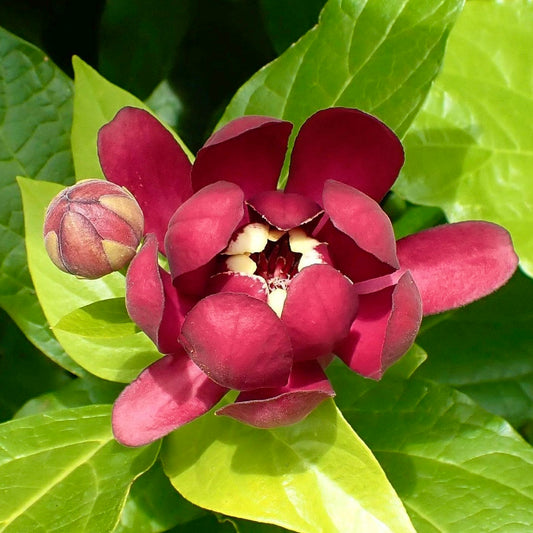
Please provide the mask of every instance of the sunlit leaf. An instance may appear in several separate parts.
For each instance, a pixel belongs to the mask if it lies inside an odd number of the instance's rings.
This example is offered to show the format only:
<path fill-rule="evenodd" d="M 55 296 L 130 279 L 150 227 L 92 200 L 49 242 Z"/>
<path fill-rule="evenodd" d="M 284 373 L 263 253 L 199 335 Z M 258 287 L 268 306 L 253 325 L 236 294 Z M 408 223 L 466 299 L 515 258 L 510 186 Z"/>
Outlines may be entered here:
<path fill-rule="evenodd" d="M 346 423 L 332 402 L 328 401 L 317 408 L 304 420 L 295 425 L 268 430 L 253 428 L 233 420 L 208 414 L 172 433 L 164 442 L 162 457 L 165 471 L 178 491 L 189 500 L 198 505 L 225 514 L 257 521 L 273 523 L 295 531 L 308 533 L 328 531 L 357 532 L 414 532 L 401 504 L 372 454 Z"/>
<path fill-rule="evenodd" d="M 524 271 L 533 276 L 533 240 L 530 235 L 533 224 L 533 190 L 531 179 L 533 172 L 533 123 L 529 119 L 533 114 L 533 80 L 530 73 L 533 60 L 533 3 L 519 0 L 506 2 L 473 0 L 468 2 L 450 38 L 442 72 L 435 83 L 423 108 L 405 138 L 406 164 L 396 190 L 413 202 L 442 207 L 450 221 L 470 219 L 485 219 L 501 224 L 511 232 Z"/>
<path fill-rule="evenodd" d="M 220 124 L 242 115 L 263 114 L 290 120 L 298 126 L 317 110 L 333 106 L 356 107 L 378 116 L 400 135 L 404 133 L 423 102 L 432 81 L 438 72 L 448 34 L 462 6 L 462 0 L 390 0 L 386 2 L 370 2 L 362 0 L 329 0 L 321 14 L 318 25 L 281 56 L 257 73 L 242 86 L 228 106 Z"/>
<path fill-rule="evenodd" d="M 123 89 L 111 83 L 101 76 L 98 72 L 75 56 L 73 62 L 75 77 L 74 111 L 71 142 L 77 180 L 95 177 L 104 178 L 97 155 L 97 132 L 103 125 L 112 120 L 118 111 L 125 106 L 137 107 L 150 111 L 143 102 Z M 181 144 L 186 153 L 190 153 L 176 134 L 172 132 L 177 141 Z"/>
<path fill-rule="evenodd" d="M 76 409 L 70 409 L 17 420 L 0 425 L 0 483 L 3 503 L 0 507 L 0 529 L 6 533 L 35 532 L 111 532 L 117 522 L 130 485 L 136 477 L 149 468 L 155 459 L 158 449 L 158 444 L 136 449 L 122 447 L 114 441 L 111 431 L 109 406 L 92 406 Z"/>
<path fill-rule="evenodd" d="M 381 382 L 373 382 L 357 376 L 339 365 L 337 369 L 340 379 L 333 379 L 338 394 L 337 400 L 346 418 L 373 451 L 402 500 L 418 533 L 461 532 L 527 531 L 533 523 L 533 449 L 502 419 L 486 412 L 466 396 L 446 386 L 427 381 L 414 379 L 407 380 L 385 379 Z"/>

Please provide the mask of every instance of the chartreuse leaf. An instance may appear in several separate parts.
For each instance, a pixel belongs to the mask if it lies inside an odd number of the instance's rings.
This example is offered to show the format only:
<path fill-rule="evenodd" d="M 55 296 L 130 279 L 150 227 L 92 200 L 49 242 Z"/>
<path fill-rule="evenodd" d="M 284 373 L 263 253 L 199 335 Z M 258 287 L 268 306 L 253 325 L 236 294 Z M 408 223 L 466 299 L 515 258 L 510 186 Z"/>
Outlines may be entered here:
<path fill-rule="evenodd" d="M 465 9 L 451 35 L 442 71 L 435 83 L 424 106 L 405 138 L 406 163 L 396 190 L 413 202 L 442 207 L 450 221 L 470 219 L 485 219 L 501 224 L 511 232 L 524 271 L 533 277 L 533 240 L 530 235 L 533 224 L 533 188 L 530 183 L 533 172 L 533 123 L 525 117 L 533 116 L 533 80 L 530 73 L 533 60 L 533 3 L 519 0 L 506 2 L 472 0 L 466 3 Z"/>
<path fill-rule="evenodd" d="M 125 448 L 116 443 L 111 432 L 110 419 L 110 406 L 103 405 L 58 411 L 12 421 L 0 425 L 0 484 L 2 492 L 2 504 L 0 508 L 0 530 L 7 533 L 34 532 L 111 532 L 117 522 L 130 486 L 134 479 L 153 464 L 158 451 L 158 444 L 140 448 Z"/>
<path fill-rule="evenodd" d="M 116 298 L 123 298 L 125 291 L 125 280 L 123 275 L 117 272 L 96 280 L 80 279 L 58 270 L 49 259 L 43 244 L 42 229 L 45 210 L 49 202 L 61 189 L 57 184 L 19 179 L 23 199 L 29 267 L 41 305 L 49 323 L 54 327 L 63 318 L 71 314 L 80 321 L 78 327 L 74 332 L 57 329 L 53 330 L 60 342 L 70 356 L 85 369 L 101 378 L 116 381 L 128 382 L 135 378 L 143 369 L 160 356 L 152 342 L 142 332 L 132 333 L 133 327 L 127 326 L 124 333 L 124 324 L 117 326 L 121 333 L 116 336 L 104 336 L 100 333 L 95 335 L 95 319 L 88 310 L 76 311 L 95 302 L 101 302 L 88 308 L 94 313 L 95 308 L 103 317 L 116 313 L 117 302 Z M 87 324 L 88 332 L 82 332 Z"/>
<path fill-rule="evenodd" d="M 148 107 L 140 100 L 123 89 L 109 82 L 96 71 L 77 57 L 73 57 L 73 63 L 75 78 L 74 113 L 73 118 L 71 141 L 77 180 L 95 177 L 104 178 L 99 162 L 97 152 L 97 133 L 102 126 L 113 119 L 117 112 L 122 108 L 128 106 L 138 107 L 150 111 Z M 190 153 L 176 133 L 171 132 L 187 154 L 191 157 Z"/>
<path fill-rule="evenodd" d="M 359 0 L 329 0 L 320 15 L 319 24 L 282 55 L 257 73 L 239 89 L 219 123 L 223 124 L 241 115 L 264 114 L 293 121 L 297 126 L 317 110 L 333 106 L 355 107 L 376 115 L 400 135 L 404 133 L 421 105 L 440 66 L 448 33 L 462 6 L 462 0 L 390 0 L 386 2 Z"/>
<path fill-rule="evenodd" d="M 426 349 L 430 355 L 427 362 L 419 371 L 418 375 L 459 388 L 488 410 L 505 418 L 518 427 L 533 419 L 533 305 L 533 281 L 518 271 L 508 284 L 492 295 L 447 315 L 445 319 L 423 328 L 418 340 Z"/>
<path fill-rule="evenodd" d="M 17 175 L 26 175 L 34 179 L 70 183 L 74 181 L 69 136 L 72 112 L 72 82 L 49 59 L 44 53 L 28 43 L 0 28 L 0 266 L 0 306 L 5 309 L 29 339 L 53 360 L 74 373 L 83 373 L 82 369 L 67 356 L 50 332 L 34 291 L 28 270 L 24 242 L 24 229 L 21 198 L 15 179 Z"/>
<path fill-rule="evenodd" d="M 300 532 L 392 532 L 397 533 L 414 531 L 402 505 L 370 451 L 346 423 L 332 401 L 326 401 L 305 419 L 296 425 L 268 430 L 254 428 L 226 418 L 206 415 L 172 433 L 164 442 L 162 453 L 163 466 L 173 485 L 185 498 L 200 506 L 225 514 L 257 521 L 271 523 Z"/>
<path fill-rule="evenodd" d="M 465 395 L 446 386 L 415 378 L 408 380 L 384 379 L 380 382 L 373 382 L 357 376 L 340 365 L 334 365 L 328 372 L 338 393 L 337 401 L 345 417 L 373 451 L 402 500 L 418 533 L 453 532 L 518 532 L 529 531 L 533 522 L 533 450 L 512 428 L 506 421 L 485 411 Z"/>
<path fill-rule="evenodd" d="M 75 310 L 61 318 L 53 328 L 87 337 L 94 338 L 109 338 L 130 336 L 134 335 L 140 331 L 138 327 L 132 322 L 126 310 L 125 303 L 125 298 L 113 298 L 115 299 L 101 300 Z"/>

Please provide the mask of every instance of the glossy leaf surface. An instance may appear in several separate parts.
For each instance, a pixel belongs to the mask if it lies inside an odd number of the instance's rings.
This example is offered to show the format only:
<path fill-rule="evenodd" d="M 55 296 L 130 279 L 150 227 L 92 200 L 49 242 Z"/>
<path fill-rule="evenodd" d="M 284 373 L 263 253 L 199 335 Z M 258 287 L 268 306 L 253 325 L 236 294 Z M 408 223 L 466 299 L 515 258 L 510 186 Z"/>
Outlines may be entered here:
<path fill-rule="evenodd" d="M 388 379 L 376 383 L 361 379 L 339 366 L 329 372 L 338 393 L 337 400 L 349 423 L 361 434 L 380 462 L 404 504 L 418 533 L 429 533 L 459 531 L 491 532 L 498 531 L 525 531 L 533 522 L 533 450 L 504 420 L 486 412 L 466 396 L 446 386 L 419 379 L 402 380 Z"/>
<path fill-rule="evenodd" d="M 0 529 L 9 533 L 28 531 L 86 532 L 113 531 L 132 481 L 152 464 L 158 451 L 158 445 L 137 449 L 129 449 L 122 447 L 115 442 L 110 431 L 110 406 L 92 406 L 55 412 L 9 422 L 0 426 L 0 476 L 3 496 L 0 511 Z"/>
<path fill-rule="evenodd" d="M 24 243 L 24 228 L 20 193 L 16 183 L 16 175 L 25 175 L 33 179 L 52 181 L 68 184 L 73 182 L 73 170 L 70 149 L 69 131 L 72 118 L 72 82 L 49 59 L 41 50 L 0 28 L 0 114 L 1 120 L 0 153 L 0 304 L 34 344 L 55 361 L 76 374 L 83 370 L 68 357 L 51 334 L 34 292 L 27 265 Z"/>
<path fill-rule="evenodd" d="M 273 523 L 295 531 L 308 533 L 325 531 L 364 532 L 414 532 L 404 510 L 370 451 L 349 427 L 331 401 L 327 401 L 312 412 L 306 419 L 295 425 L 268 430 L 256 429 L 232 420 L 206 415 L 173 433 L 165 440 L 162 456 L 164 468 L 172 483 L 186 498 L 200 506 L 226 514 L 257 521 Z"/>
<path fill-rule="evenodd" d="M 261 70 L 242 86 L 230 103 L 219 125 L 246 114 L 264 114 L 293 121 L 297 127 L 317 110 L 334 106 L 354 107 L 376 115 L 399 135 L 404 133 L 421 105 L 432 81 L 438 71 L 448 33 L 462 5 L 461 0 L 441 0 L 437 2 L 424 0 L 392 0 L 385 3 L 359 0 L 330 0 L 321 13 L 319 23 L 277 59 Z"/>
<path fill-rule="evenodd" d="M 494 294 L 466 307 L 424 323 L 418 341 L 428 351 L 429 359 L 420 369 L 421 376 L 455 387 L 467 394 L 486 409 L 507 419 L 518 428 L 533 419 L 533 326 L 533 281 L 518 271 L 506 286 Z"/>
<path fill-rule="evenodd" d="M 533 224 L 533 188 L 530 183 L 533 170 L 533 128 L 531 120 L 525 118 L 533 115 L 533 82 L 530 73 L 533 56 L 533 4 L 525 1 L 498 2 L 473 0 L 468 2 L 451 35 L 442 71 L 435 83 L 423 108 L 405 138 L 406 164 L 396 190 L 412 202 L 441 206 L 450 221 L 482 219 L 498 223 L 510 231 L 524 271 L 533 276 L 533 240 L 530 235 Z"/>

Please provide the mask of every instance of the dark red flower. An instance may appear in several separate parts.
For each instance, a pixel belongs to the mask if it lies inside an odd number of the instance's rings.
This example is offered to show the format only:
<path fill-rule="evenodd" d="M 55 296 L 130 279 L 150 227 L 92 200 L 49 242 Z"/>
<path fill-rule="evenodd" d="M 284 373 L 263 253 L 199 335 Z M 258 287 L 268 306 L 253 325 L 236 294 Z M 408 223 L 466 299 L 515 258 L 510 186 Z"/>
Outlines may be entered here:
<path fill-rule="evenodd" d="M 165 356 L 141 373 L 122 393 L 114 406 L 113 427 L 117 440 L 132 447 L 150 442 L 208 411 L 231 389 L 241 391 L 236 401 L 217 412 L 263 428 L 295 423 L 334 393 L 322 369 L 334 353 L 359 374 L 376 379 L 412 345 L 423 316 L 466 304 L 495 290 L 510 278 L 518 263 L 507 231 L 487 222 L 467 222 L 434 228 L 395 242 L 391 222 L 378 205 L 396 178 L 404 160 L 402 146 L 392 131 L 374 117 L 354 109 L 336 108 L 320 111 L 306 121 L 295 140 L 290 163 L 288 184 L 284 192 L 276 189 L 292 127 L 288 122 L 266 117 L 249 116 L 235 120 L 211 136 L 192 165 L 170 133 L 148 112 L 126 107 L 98 133 L 99 158 L 107 179 L 129 189 L 143 208 L 148 233 L 127 274 L 127 305 L 130 316 L 146 332 Z M 159 252 L 168 258 L 170 273 L 158 265 Z"/>

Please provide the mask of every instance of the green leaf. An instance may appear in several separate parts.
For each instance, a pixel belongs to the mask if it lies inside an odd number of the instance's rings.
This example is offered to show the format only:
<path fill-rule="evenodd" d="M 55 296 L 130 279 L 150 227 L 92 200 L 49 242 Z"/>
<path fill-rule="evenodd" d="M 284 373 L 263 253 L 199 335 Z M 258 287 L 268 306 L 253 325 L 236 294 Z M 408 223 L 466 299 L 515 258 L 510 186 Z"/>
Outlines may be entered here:
<path fill-rule="evenodd" d="M 292 0 L 290 3 L 285 0 L 261 0 L 260 4 L 267 31 L 277 53 L 280 54 L 284 51 L 302 35 L 317 23 L 319 13 L 325 4 L 325 0 Z"/>
<path fill-rule="evenodd" d="M 533 522 L 533 449 L 518 436 L 507 422 L 485 411 L 466 396 L 446 386 L 423 380 L 406 380 L 385 379 L 379 383 L 364 379 L 338 365 L 333 376 L 335 390 L 344 389 L 336 398 L 346 418 L 373 451 L 402 500 L 418 533 L 461 532 L 527 531 Z M 345 374 L 340 380 L 335 379 L 339 374 Z"/>
<path fill-rule="evenodd" d="M 150 111 L 143 102 L 126 91 L 109 82 L 78 57 L 73 57 L 73 63 L 75 79 L 74 113 L 71 138 L 74 163 L 77 179 L 84 179 L 93 177 L 104 178 L 97 155 L 97 132 L 103 125 L 112 120 L 118 111 L 125 106 L 131 106 L 140 108 Z M 187 148 L 175 133 L 171 131 L 186 153 L 192 158 Z"/>
<path fill-rule="evenodd" d="M 71 408 L 80 407 L 97 404 L 110 404 L 114 402 L 116 398 L 123 388 L 122 384 L 101 380 L 88 374 L 82 378 L 73 379 L 66 385 L 51 392 L 33 398 L 25 403 L 16 413 L 14 418 L 20 418 L 37 414 Z"/>
<path fill-rule="evenodd" d="M 86 337 L 99 338 L 109 338 L 129 336 L 139 332 L 139 328 L 132 322 L 126 310 L 125 303 L 125 298 L 115 298 L 113 299 L 101 300 L 75 310 L 61 318 L 54 328 Z"/>
<path fill-rule="evenodd" d="M 145 473 L 134 482 L 120 518 L 120 522 L 114 533 L 158 533 L 169 529 L 179 524 L 185 524 L 196 520 L 206 514 L 205 510 L 195 506 L 177 493 L 164 473 L 160 462 L 156 462 L 152 468 Z"/>
<path fill-rule="evenodd" d="M 42 355 L 25 337 L 4 312 L 0 309 L 0 422 L 11 418 L 24 402 L 35 396 L 57 388 L 71 381 L 67 374 L 64 370 Z"/>
<path fill-rule="evenodd" d="M 533 224 L 533 188 L 530 183 L 533 172 L 533 124 L 527 117 L 533 116 L 533 83 L 530 73 L 533 55 L 533 3 L 525 1 L 502 2 L 473 0 L 468 2 L 451 35 L 442 73 L 438 77 L 423 108 L 405 138 L 406 163 L 396 190 L 413 202 L 441 206 L 450 221 L 485 219 L 501 224 L 511 232 L 524 271 L 533 277 L 533 240 L 530 235 Z"/>
<path fill-rule="evenodd" d="M 92 406 L 27 417 L 0 425 L 0 484 L 3 494 L 0 510 L 0 530 L 8 533 L 33 532 L 111 532 L 117 522 L 130 485 L 136 477 L 151 466 L 158 452 L 158 444 L 136 449 L 122 447 L 113 440 L 110 424 L 110 406 Z"/>
<path fill-rule="evenodd" d="M 446 222 L 445 216 L 440 208 L 427 206 L 416 206 L 410 205 L 399 218 L 393 221 L 393 227 L 396 239 L 398 240 L 406 236 L 436 225 L 441 224 Z"/>
<path fill-rule="evenodd" d="M 164 442 L 162 454 L 163 466 L 172 483 L 183 496 L 197 505 L 225 514 L 257 521 L 276 524 L 289 529 L 307 533 L 329 531 L 356 532 L 401 532 L 413 530 L 402 506 L 370 451 L 346 423 L 332 402 L 328 401 L 317 408 L 304 420 L 295 425 L 268 430 L 253 428 L 230 419 L 206 415 L 172 433 Z"/>
<path fill-rule="evenodd" d="M 297 126 L 317 110 L 333 106 L 355 107 L 378 116 L 400 135 L 404 133 L 421 105 L 440 66 L 447 36 L 462 6 L 462 0 L 390 0 L 386 2 L 369 2 L 362 0 L 329 0 L 320 16 L 319 24 L 280 57 L 258 72 L 242 86 L 230 103 L 219 125 L 243 115 L 264 114 L 293 121 Z"/>
<path fill-rule="evenodd" d="M 146 101 L 146 105 L 160 118 L 162 122 L 166 124 L 174 130 L 178 130 L 185 111 L 184 104 L 182 100 L 168 80 L 163 80 L 153 91 Z"/>
<path fill-rule="evenodd" d="M 386 372 L 387 378 L 406 379 L 410 377 L 427 359 L 427 354 L 419 345 L 414 344 L 405 355 L 404 355 L 391 367 Z"/>
<path fill-rule="evenodd" d="M 28 261 L 36 291 L 47 319 L 53 327 L 63 318 L 79 309 L 99 301 L 125 297 L 125 280 L 123 275 L 117 272 L 96 280 L 80 279 L 59 270 L 53 264 L 46 253 L 42 236 L 42 229 L 45 210 L 49 202 L 61 189 L 58 185 L 45 182 L 38 182 L 21 178 L 19 182 L 23 197 L 27 240 Z M 115 381 L 128 382 L 138 376 L 139 372 L 161 356 L 151 341 L 142 332 L 121 336 L 109 337 L 80 335 L 76 332 L 64 331 L 58 328 L 54 332 L 62 346 L 73 359 L 85 369 L 101 378 Z M 81 314 L 87 319 L 89 327 L 94 327 L 94 319 L 82 311 Z M 108 304 L 100 304 L 95 308 L 99 309 Z"/>
<path fill-rule="evenodd" d="M 72 82 L 37 48 L 0 28 L 0 117 L 1 125 L 0 146 L 0 306 L 5 309 L 31 341 L 56 362 L 75 373 L 83 373 L 82 369 L 67 356 L 52 336 L 37 300 L 28 270 L 24 242 L 24 229 L 21 198 L 15 179 L 17 175 L 26 175 L 34 179 L 68 183 L 73 182 L 73 171 L 69 135 L 72 111 Z"/>
<path fill-rule="evenodd" d="M 144 0 L 116 0 L 106 3 L 100 23 L 99 69 L 104 76 L 118 85 L 145 100 L 155 87 L 169 72 L 174 62 L 178 46 L 188 27 L 190 20 L 190 0 L 160 0 L 156 3 L 148 2 Z"/>
<path fill-rule="evenodd" d="M 505 418 L 518 428 L 533 418 L 533 363 L 533 281 L 519 272 L 504 287 L 492 295 L 450 314 L 442 320 L 424 327 L 417 341 L 429 352 L 429 359 L 417 374 L 458 388 L 488 410 Z"/>

